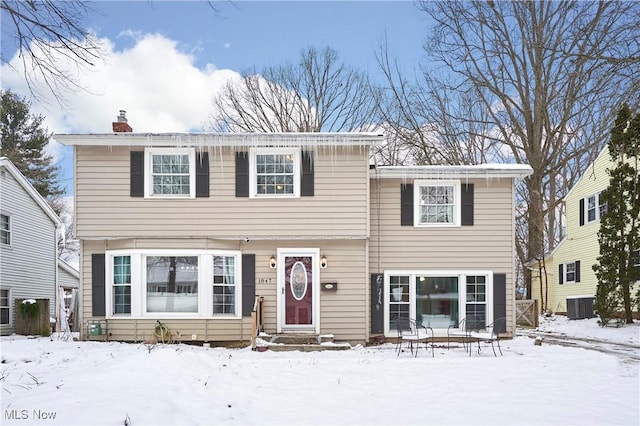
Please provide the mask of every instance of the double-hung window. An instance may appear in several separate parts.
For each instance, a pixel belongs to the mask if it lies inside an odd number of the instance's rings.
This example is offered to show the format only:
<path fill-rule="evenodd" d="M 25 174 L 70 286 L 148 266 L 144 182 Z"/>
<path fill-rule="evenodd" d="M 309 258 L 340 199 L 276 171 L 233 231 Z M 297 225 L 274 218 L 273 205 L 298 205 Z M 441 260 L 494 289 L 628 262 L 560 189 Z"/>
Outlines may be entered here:
<path fill-rule="evenodd" d="M 558 270 L 559 283 L 560 285 L 570 283 L 580 283 L 580 266 L 581 262 L 578 260 L 575 261 L 571 261 L 559 264 L 559 272 Z"/>
<path fill-rule="evenodd" d="M 585 223 L 591 223 L 600 220 L 607 211 L 608 210 L 608 206 L 606 202 L 602 196 L 602 192 L 592 195 L 586 198 L 586 202 Z"/>
<path fill-rule="evenodd" d="M 11 226 L 10 215 L 0 214 L 0 244 L 7 246 L 11 246 Z"/>
<path fill-rule="evenodd" d="M 575 282 L 575 262 L 569 262 L 565 264 L 565 282 Z"/>
<path fill-rule="evenodd" d="M 131 256 L 113 256 L 113 314 L 131 314 Z"/>
<path fill-rule="evenodd" d="M 459 226 L 461 214 L 460 185 L 460 181 L 416 180 L 414 194 L 414 217 L 416 226 Z"/>
<path fill-rule="evenodd" d="M 145 197 L 181 198 L 195 198 L 195 148 L 149 148 L 144 152 L 148 159 L 145 162 L 145 172 L 146 176 Z"/>
<path fill-rule="evenodd" d="M 236 311 L 236 284 L 235 257 L 231 256 L 217 256 L 213 255 L 213 315 L 226 314 L 235 315 Z"/>
<path fill-rule="evenodd" d="M 300 149 L 296 148 L 254 148 L 251 153 L 250 196 L 255 198 L 260 197 L 300 197 Z"/>
<path fill-rule="evenodd" d="M 0 324 L 5 325 L 10 324 L 10 304 L 9 289 L 0 289 Z"/>

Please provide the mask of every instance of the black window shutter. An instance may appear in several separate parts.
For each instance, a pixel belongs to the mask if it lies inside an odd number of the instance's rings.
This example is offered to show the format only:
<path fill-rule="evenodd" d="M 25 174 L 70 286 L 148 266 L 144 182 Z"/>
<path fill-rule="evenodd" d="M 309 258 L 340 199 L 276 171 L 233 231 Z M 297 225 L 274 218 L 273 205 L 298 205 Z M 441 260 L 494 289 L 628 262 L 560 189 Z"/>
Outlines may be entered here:
<path fill-rule="evenodd" d="M 301 196 L 314 196 L 314 182 L 313 159 L 313 151 L 302 151 L 302 155 L 301 162 L 302 160 L 301 185 L 300 189 L 301 191 Z"/>
<path fill-rule="evenodd" d="M 235 174 L 236 197 L 249 197 L 249 157 L 248 152 L 236 152 L 236 158 L 235 165 L 236 169 Z"/>
<path fill-rule="evenodd" d="M 461 226 L 474 226 L 474 184 L 461 184 Z"/>
<path fill-rule="evenodd" d="M 401 184 L 401 226 L 414 226 L 414 215 L 413 200 L 414 196 L 413 194 L 414 188 L 414 184 Z"/>
<path fill-rule="evenodd" d="M 559 270 L 558 274 L 559 278 L 559 284 L 563 284 L 564 282 L 564 266 L 563 264 L 559 264 Z"/>
<path fill-rule="evenodd" d="M 575 261 L 575 282 L 580 282 L 580 261 Z"/>
<path fill-rule="evenodd" d="M 584 225 L 585 221 L 585 202 L 584 198 L 579 200 L 579 225 L 582 226 Z"/>
<path fill-rule="evenodd" d="M 242 316 L 251 316 L 255 299 L 255 254 L 242 254 Z"/>
<path fill-rule="evenodd" d="M 92 254 L 92 316 L 105 316 L 106 311 L 105 300 L 105 254 Z"/>
<path fill-rule="evenodd" d="M 384 295 L 383 274 L 376 274 L 370 274 L 371 296 L 371 333 L 384 333 Z"/>
<path fill-rule="evenodd" d="M 502 273 L 498 273 L 493 275 L 493 303 L 494 321 L 499 318 L 506 317 L 506 274 Z M 495 331 L 502 333 L 506 332 L 506 321 L 502 323 L 503 329 Z"/>
<path fill-rule="evenodd" d="M 209 157 L 208 152 L 201 152 L 196 154 L 196 197 L 209 197 Z"/>
<path fill-rule="evenodd" d="M 144 151 L 130 151 L 130 197 L 144 197 Z"/>

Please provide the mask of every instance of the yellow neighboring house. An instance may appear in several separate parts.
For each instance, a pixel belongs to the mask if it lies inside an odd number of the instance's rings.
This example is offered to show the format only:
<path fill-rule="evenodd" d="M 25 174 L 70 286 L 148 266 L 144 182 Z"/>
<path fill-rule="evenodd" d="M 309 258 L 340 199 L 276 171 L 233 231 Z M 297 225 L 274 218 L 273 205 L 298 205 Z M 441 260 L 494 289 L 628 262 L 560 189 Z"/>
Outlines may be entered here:
<path fill-rule="evenodd" d="M 608 207 L 600 199 L 599 194 L 608 187 L 610 178 L 606 170 L 614 166 L 607 147 L 605 147 L 583 175 L 565 197 L 567 223 L 565 237 L 553 251 L 547 255 L 545 259 L 547 290 L 547 308 L 556 313 L 566 314 L 571 318 L 589 318 L 595 316 L 593 305 L 597 287 L 597 279 L 592 267 L 597 261 L 599 246 L 597 234 L 600 228 L 600 216 Z M 541 301 L 541 288 L 538 263 L 534 261 L 527 265 L 532 271 L 532 291 L 531 298 L 538 300 L 538 306 L 542 307 Z M 546 290 L 543 283 L 542 292 Z"/>

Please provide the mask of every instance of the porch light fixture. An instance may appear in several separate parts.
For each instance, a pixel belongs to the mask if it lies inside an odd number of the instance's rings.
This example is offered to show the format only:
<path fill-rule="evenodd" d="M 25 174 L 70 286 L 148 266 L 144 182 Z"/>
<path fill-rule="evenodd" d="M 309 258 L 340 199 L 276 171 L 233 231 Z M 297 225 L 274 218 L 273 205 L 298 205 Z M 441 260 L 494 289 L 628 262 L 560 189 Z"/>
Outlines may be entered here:
<path fill-rule="evenodd" d="M 328 266 L 328 262 L 326 256 L 324 255 L 322 255 L 320 261 L 320 267 L 324 269 L 325 268 Z"/>
<path fill-rule="evenodd" d="M 275 269 L 277 265 L 277 263 L 275 255 L 272 255 L 270 258 L 270 268 Z"/>

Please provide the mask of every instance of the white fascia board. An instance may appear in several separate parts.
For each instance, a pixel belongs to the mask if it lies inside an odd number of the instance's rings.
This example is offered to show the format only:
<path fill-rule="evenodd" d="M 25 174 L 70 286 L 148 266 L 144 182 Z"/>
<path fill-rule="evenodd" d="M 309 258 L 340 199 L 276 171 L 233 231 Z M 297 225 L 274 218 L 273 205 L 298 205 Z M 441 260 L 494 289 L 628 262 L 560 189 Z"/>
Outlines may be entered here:
<path fill-rule="evenodd" d="M 530 165 L 520 164 L 481 164 L 477 165 L 436 165 L 414 166 L 379 166 L 375 169 L 371 170 L 370 174 L 372 178 L 399 178 L 407 180 L 412 179 L 439 179 L 462 178 L 523 178 L 532 174 L 533 170 Z"/>
<path fill-rule="evenodd" d="M 32 185 L 29 181 L 7 157 L 0 157 L 0 166 L 5 167 L 20 184 L 39 206 L 55 225 L 57 229 L 62 229 L 64 225 L 59 217 L 47 202 Z"/>
<path fill-rule="evenodd" d="M 609 155 L 608 145 L 606 145 L 600 152 L 592 162 L 590 163 L 585 171 L 574 184 L 565 195 L 562 200 L 566 202 L 569 197 L 575 189 L 582 181 L 585 177 L 591 174 L 593 169 L 592 169 L 598 161 L 602 161 L 599 158 L 606 154 Z M 609 161 L 612 162 L 610 155 L 609 157 Z"/>
<path fill-rule="evenodd" d="M 138 133 L 118 132 L 103 134 L 55 134 L 52 139 L 66 146 L 94 146 L 98 145 L 109 146 L 204 147 L 238 146 L 242 147 L 265 146 L 327 146 L 331 147 L 360 145 L 368 146 L 380 143 L 384 140 L 384 135 L 375 133 L 235 133 L 231 134 L 211 133 Z"/>

